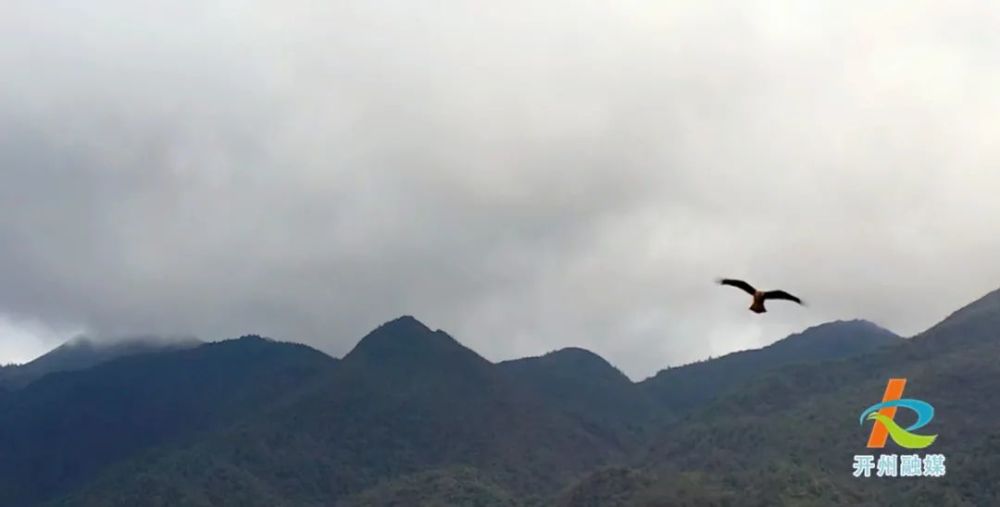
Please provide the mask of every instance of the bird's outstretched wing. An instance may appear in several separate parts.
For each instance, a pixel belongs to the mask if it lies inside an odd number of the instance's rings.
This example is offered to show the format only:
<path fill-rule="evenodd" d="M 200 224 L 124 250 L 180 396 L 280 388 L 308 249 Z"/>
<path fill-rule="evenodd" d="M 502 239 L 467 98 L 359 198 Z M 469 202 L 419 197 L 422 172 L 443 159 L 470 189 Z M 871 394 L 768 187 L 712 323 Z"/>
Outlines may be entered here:
<path fill-rule="evenodd" d="M 776 299 L 787 300 L 795 302 L 801 305 L 803 304 L 801 299 L 785 291 L 781 290 L 774 290 L 765 292 L 764 297 L 765 300 L 772 299 Z"/>
<path fill-rule="evenodd" d="M 733 279 L 719 279 L 718 283 L 722 285 L 727 285 L 735 287 L 740 289 L 752 295 L 756 292 L 756 289 L 745 281 Z"/>

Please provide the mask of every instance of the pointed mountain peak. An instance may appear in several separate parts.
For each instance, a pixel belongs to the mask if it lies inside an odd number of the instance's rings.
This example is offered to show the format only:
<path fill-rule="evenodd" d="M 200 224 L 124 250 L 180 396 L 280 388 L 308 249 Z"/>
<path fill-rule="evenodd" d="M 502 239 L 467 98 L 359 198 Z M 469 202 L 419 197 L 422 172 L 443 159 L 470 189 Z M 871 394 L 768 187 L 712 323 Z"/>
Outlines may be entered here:
<path fill-rule="evenodd" d="M 387 322 L 378 327 L 372 334 L 379 332 L 386 333 L 431 333 L 431 329 L 414 317 L 410 315 L 404 315 Z"/>
<path fill-rule="evenodd" d="M 476 354 L 462 345 L 449 335 L 441 330 L 434 331 L 412 316 L 406 315 L 383 324 L 361 339 L 351 352 L 344 357 L 345 360 L 369 359 L 410 358 L 418 359 L 427 357 L 454 354 L 470 354 L 479 358 Z"/>

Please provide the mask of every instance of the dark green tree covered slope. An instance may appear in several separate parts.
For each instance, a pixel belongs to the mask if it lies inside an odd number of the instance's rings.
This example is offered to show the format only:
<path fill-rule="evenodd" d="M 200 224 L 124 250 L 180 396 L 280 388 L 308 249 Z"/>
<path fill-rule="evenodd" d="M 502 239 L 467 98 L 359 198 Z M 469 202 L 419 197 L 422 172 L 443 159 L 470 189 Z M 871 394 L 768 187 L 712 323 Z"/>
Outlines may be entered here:
<path fill-rule="evenodd" d="M 814 327 L 764 348 L 664 371 L 642 383 L 633 383 L 599 356 L 581 349 L 564 349 L 538 357 L 492 364 L 441 331 L 434 331 L 408 316 L 376 328 L 340 362 L 307 347 L 249 337 L 194 348 L 122 357 L 84 370 L 49 374 L 22 388 L 0 392 L 0 505 L 126 506 L 189 506 L 556 505 L 893 505 L 902 504 L 997 505 L 1000 404 L 993 395 L 1000 386 L 1000 295 L 998 291 L 966 307 L 931 329 L 907 341 L 864 321 L 837 322 Z M 855 480 L 851 475 L 852 455 L 864 453 L 869 426 L 858 425 L 859 412 L 879 399 L 888 377 L 908 377 L 907 395 L 934 403 L 938 414 L 926 430 L 940 434 L 932 452 L 948 455 L 948 476 L 933 480 Z"/>

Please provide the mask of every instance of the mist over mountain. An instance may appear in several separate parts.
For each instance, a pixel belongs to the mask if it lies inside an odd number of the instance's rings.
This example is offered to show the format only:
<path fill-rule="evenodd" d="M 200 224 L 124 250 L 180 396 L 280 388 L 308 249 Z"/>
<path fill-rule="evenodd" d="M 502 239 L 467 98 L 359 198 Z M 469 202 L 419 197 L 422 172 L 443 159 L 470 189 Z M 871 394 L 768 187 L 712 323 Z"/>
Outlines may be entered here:
<path fill-rule="evenodd" d="M 0 505 L 32 505 L 67 491 L 92 478 L 106 466 L 168 442 L 175 442 L 261 412 L 271 403 L 285 400 L 290 392 L 336 364 L 336 360 L 305 346 L 275 342 L 254 336 L 186 348 L 123 356 L 88 369 L 54 372 L 0 399 Z"/>
<path fill-rule="evenodd" d="M 12 388 L 22 387 L 50 373 L 85 369 L 119 357 L 160 351 L 175 350 L 194 347 L 200 344 L 199 340 L 189 337 L 171 337 L 149 336 L 128 337 L 105 341 L 97 341 L 82 336 L 73 339 L 59 346 L 47 353 L 31 361 L 21 365 L 8 365 L 0 370 L 0 384 Z"/>
<path fill-rule="evenodd" d="M 761 348 L 666 370 L 643 382 L 633 382 L 600 356 L 581 348 L 565 348 L 535 357 L 492 363 L 444 332 L 405 315 L 369 332 L 340 361 L 305 346 L 252 336 L 182 348 L 127 354 L 91 366 L 50 373 L 19 388 L 0 391 L 0 504 L 18 506 L 190 505 L 194 506 L 559 505 L 822 505 L 940 501 L 985 506 L 996 493 L 997 478 L 989 460 L 1000 438 L 992 424 L 1000 410 L 990 393 L 1000 388 L 1000 370 L 993 359 L 1000 350 L 1000 290 L 970 304 L 920 335 L 906 340 L 867 321 L 839 321 L 814 326 Z M 857 426 L 857 412 L 876 401 L 889 376 L 908 376 L 907 394 L 932 402 L 938 410 L 933 423 L 941 436 L 935 450 L 949 455 L 949 477 L 914 487 L 851 482 L 851 456 L 863 450 L 866 427 Z M 962 409 L 976 399 L 977 417 Z"/>
<path fill-rule="evenodd" d="M 916 506 L 1000 507 L 1000 220 L 1000 2 L 731 1 L 418 1 L 406 0 L 76 1 L 0 0 L 0 507 L 741 507 Z M 946 477 L 859 481 L 850 472 L 873 427 L 904 433 L 929 419 L 918 431 L 938 435 L 928 451 L 948 456 Z M 907 400 L 868 419 L 861 412 L 884 397 L 887 379 L 905 377 Z M 884 453 L 910 453 L 892 440 Z M 203 340 L 160 340 L 185 333 Z"/>

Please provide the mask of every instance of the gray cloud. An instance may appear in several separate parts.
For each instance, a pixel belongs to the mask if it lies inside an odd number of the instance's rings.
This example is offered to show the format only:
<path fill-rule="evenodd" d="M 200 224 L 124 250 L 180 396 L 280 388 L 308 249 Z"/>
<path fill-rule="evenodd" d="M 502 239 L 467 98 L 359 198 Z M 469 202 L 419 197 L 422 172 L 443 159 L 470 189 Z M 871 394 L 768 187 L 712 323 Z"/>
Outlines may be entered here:
<path fill-rule="evenodd" d="M 1000 283 L 999 146 L 1000 36 L 994 28 L 1000 9 L 985 2 L 953 2 L 947 5 L 811 3 L 515 2 L 501 6 L 479 2 L 213 2 L 195 7 L 113 1 L 55 6 L 15 1 L 0 21 L 0 317 L 0 362 L 39 351 L 69 332 L 109 336 L 138 333 L 195 334 L 208 340 L 256 331 L 342 354 L 368 329 L 405 312 L 447 331 L 493 360 L 577 345 L 594 349 L 638 379 L 660 368 L 769 342 L 808 325 L 836 318 L 868 318 L 904 334 L 915 333 Z M 749 314 L 745 296 L 710 283 L 725 274 L 800 293 L 811 305 L 804 309 L 776 305 L 764 316 Z"/>

